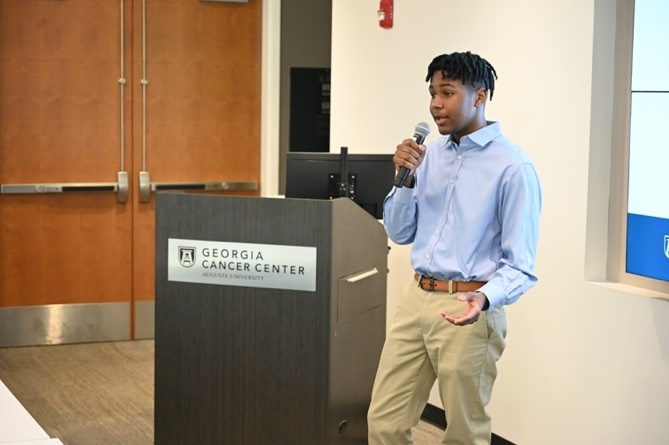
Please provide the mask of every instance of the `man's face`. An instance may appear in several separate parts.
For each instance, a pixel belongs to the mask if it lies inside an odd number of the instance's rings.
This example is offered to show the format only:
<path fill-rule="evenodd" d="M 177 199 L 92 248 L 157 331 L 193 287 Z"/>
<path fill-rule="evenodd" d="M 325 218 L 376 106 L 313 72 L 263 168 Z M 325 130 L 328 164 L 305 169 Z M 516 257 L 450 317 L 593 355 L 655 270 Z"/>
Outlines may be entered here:
<path fill-rule="evenodd" d="M 430 81 L 429 92 L 431 97 L 430 111 L 441 135 L 454 133 L 457 139 L 478 129 L 476 102 L 480 96 L 473 89 L 466 86 L 461 80 L 447 78 L 442 72 L 436 71 Z"/>

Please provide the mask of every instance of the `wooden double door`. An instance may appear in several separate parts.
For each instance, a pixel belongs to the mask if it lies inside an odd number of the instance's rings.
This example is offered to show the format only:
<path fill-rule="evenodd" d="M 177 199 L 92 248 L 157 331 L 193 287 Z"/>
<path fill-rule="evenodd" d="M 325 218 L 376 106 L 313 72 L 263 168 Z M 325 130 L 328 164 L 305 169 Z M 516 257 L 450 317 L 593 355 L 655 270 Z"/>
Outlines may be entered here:
<path fill-rule="evenodd" d="M 211 189 L 215 193 L 259 195 L 260 161 L 261 0 L 233 3 L 193 0 L 0 0 L 0 289 L 0 346 L 150 337 L 153 330 L 155 194 L 160 189 Z"/>

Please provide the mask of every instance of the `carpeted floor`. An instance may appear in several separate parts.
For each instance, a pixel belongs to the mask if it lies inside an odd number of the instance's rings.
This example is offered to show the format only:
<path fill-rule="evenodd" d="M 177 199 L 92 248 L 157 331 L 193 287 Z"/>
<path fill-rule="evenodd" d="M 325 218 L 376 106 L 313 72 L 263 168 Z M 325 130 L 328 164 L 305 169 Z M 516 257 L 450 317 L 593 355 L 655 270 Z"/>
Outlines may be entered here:
<path fill-rule="evenodd" d="M 58 438 L 66 445 L 106 445 L 111 444 L 144 445 L 153 443 L 153 341 L 135 341 L 0 349 L 0 378 L 50 437 Z"/>
<path fill-rule="evenodd" d="M 0 348 L 0 378 L 50 437 L 58 438 L 66 445 L 147 445 L 153 443 L 154 346 L 153 340 L 12 348 Z M 439 444 L 440 429 L 423 422 L 415 428 L 415 445 Z"/>

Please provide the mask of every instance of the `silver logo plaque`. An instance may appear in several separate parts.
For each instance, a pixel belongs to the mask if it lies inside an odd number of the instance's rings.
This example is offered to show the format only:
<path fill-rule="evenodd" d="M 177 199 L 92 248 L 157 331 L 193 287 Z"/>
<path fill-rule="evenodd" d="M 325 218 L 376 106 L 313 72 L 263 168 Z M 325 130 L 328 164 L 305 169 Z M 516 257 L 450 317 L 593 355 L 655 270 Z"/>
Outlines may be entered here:
<path fill-rule="evenodd" d="M 312 291 L 316 290 L 317 247 L 293 246 L 178 239 L 169 238 L 168 243 L 168 281 L 223 285 L 281 289 Z"/>

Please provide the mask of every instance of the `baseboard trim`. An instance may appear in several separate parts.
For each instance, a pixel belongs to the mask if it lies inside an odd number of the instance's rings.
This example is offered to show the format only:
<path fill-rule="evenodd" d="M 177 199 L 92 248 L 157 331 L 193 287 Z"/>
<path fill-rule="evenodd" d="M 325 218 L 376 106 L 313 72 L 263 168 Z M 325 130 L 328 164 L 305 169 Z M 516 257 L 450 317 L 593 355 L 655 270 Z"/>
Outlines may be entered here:
<path fill-rule="evenodd" d="M 430 424 L 443 430 L 446 426 L 445 414 L 444 410 L 428 403 L 425 407 L 422 414 L 421 419 L 426 422 Z"/>
<path fill-rule="evenodd" d="M 130 339 L 130 302 L 112 302 L 107 303 L 58 304 L 14 307 L 0 307 L 0 347 L 64 344 L 126 340 Z"/>
<path fill-rule="evenodd" d="M 134 304 L 134 310 L 135 314 L 134 319 L 134 339 L 155 339 L 155 300 L 145 300 L 143 301 L 136 301 Z"/>
<path fill-rule="evenodd" d="M 442 429 L 446 429 L 446 423 L 445 414 L 444 410 L 433 405 L 427 404 L 422 414 L 421 419 L 426 422 L 434 426 Z M 515 445 L 515 444 L 493 433 L 491 440 L 491 445 Z"/>

